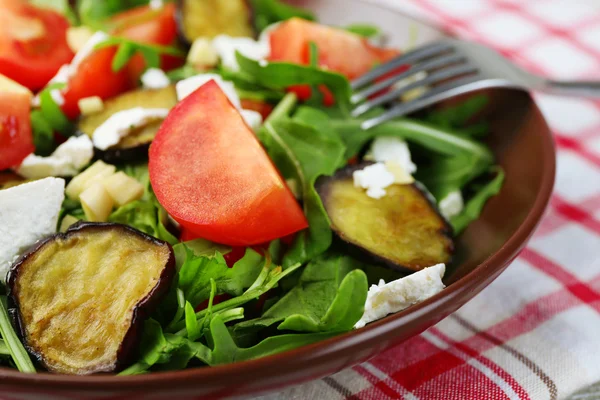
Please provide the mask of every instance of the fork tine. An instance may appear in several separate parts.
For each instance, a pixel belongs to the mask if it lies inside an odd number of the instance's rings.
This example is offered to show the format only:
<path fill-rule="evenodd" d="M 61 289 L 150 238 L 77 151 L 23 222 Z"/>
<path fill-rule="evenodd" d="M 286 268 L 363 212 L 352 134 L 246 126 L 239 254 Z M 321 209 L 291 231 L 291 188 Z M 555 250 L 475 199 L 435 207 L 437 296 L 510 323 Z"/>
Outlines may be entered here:
<path fill-rule="evenodd" d="M 439 86 L 420 97 L 412 101 L 406 103 L 402 103 L 388 110 L 384 113 L 376 117 L 364 121 L 361 125 L 362 130 L 367 130 L 371 128 L 393 119 L 399 117 L 409 114 L 414 111 L 422 109 L 449 98 L 466 91 L 466 86 L 476 83 L 481 81 L 481 77 L 477 75 L 473 76 L 467 76 Z"/>
<path fill-rule="evenodd" d="M 397 100 L 403 94 L 413 89 L 424 86 L 439 83 L 445 80 L 458 77 L 467 74 L 477 72 L 477 67 L 469 64 L 463 64 L 446 68 L 430 74 L 425 78 L 412 83 L 392 91 L 362 104 L 353 110 L 351 114 L 353 117 L 357 117 L 367 112 L 375 107 Z"/>
<path fill-rule="evenodd" d="M 351 84 L 352 89 L 355 90 L 404 65 L 408 64 L 442 53 L 453 49 L 452 45 L 448 42 L 436 42 L 406 53 L 398 57 L 375 68 L 366 74 L 355 80 Z"/>
<path fill-rule="evenodd" d="M 444 55 L 424 62 L 420 64 L 416 64 L 408 70 L 397 75 L 395 75 L 383 81 L 377 83 L 353 95 L 351 99 L 352 103 L 357 103 L 366 99 L 372 95 L 377 93 L 396 83 L 420 72 L 439 68 L 444 66 L 453 64 L 465 60 L 465 56 L 458 54 L 444 54 Z"/>

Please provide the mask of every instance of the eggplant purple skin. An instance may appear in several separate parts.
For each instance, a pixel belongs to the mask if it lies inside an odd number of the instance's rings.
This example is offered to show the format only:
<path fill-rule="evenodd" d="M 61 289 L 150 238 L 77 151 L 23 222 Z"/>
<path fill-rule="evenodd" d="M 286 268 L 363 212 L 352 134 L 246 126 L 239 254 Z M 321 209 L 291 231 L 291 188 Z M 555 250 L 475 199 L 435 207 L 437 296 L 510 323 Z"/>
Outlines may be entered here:
<path fill-rule="evenodd" d="M 11 267 L 8 274 L 7 281 L 9 314 L 14 315 L 13 319 L 16 326 L 16 331 L 29 354 L 37 360 L 39 364 L 45 367 L 43 355 L 36 352 L 27 344 L 25 328 L 19 310 L 19 305 L 14 288 L 19 275 L 20 266 L 37 251 L 50 242 L 58 238 L 65 239 L 72 235 L 86 230 L 105 229 L 120 229 L 129 234 L 134 234 L 153 244 L 168 247 L 169 251 L 169 257 L 158 281 L 152 291 L 135 305 L 129 328 L 120 344 L 115 364 L 110 370 L 98 370 L 93 373 L 108 372 L 117 372 L 127 366 L 133 361 L 143 329 L 144 322 L 156 308 L 164 296 L 168 293 L 176 273 L 174 250 L 169 243 L 153 237 L 129 226 L 115 223 L 102 223 L 81 221 L 74 224 L 64 233 L 57 233 L 35 244 L 16 261 Z"/>
<path fill-rule="evenodd" d="M 148 160 L 148 154 L 151 143 L 145 143 L 134 147 L 122 148 L 110 148 L 106 150 L 101 150 L 97 148 L 94 148 L 94 158 L 99 159 L 111 164 L 120 163 L 134 163 L 143 162 Z"/>
<path fill-rule="evenodd" d="M 415 270 L 396 263 L 386 258 L 376 254 L 354 243 L 344 240 L 336 230 L 332 229 L 334 233 L 334 242 L 336 246 L 342 248 L 355 258 L 366 263 L 371 263 L 398 271 L 403 273 L 412 274 Z M 322 200 L 329 194 L 329 185 L 336 180 L 343 179 L 352 179 L 352 173 L 375 163 L 368 161 L 363 161 L 354 165 L 350 165 L 338 170 L 333 176 L 323 176 L 317 180 L 315 187 Z M 449 239 L 449 245 L 446 249 L 450 256 L 447 265 L 451 264 L 455 249 L 453 238 L 453 228 L 449 223 L 441 214 L 431 194 L 427 192 L 422 184 L 416 182 L 410 185 L 419 191 L 428 202 L 439 218 L 443 221 L 444 225 L 438 232 Z"/>

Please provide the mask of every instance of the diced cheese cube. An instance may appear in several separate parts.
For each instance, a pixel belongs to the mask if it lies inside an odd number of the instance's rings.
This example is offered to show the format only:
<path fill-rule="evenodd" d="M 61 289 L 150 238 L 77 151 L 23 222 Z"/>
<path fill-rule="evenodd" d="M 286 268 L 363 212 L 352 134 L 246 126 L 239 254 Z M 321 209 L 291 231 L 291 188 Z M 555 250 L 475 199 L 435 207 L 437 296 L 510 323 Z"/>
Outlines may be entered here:
<path fill-rule="evenodd" d="M 75 53 L 79 52 L 93 35 L 95 33 L 89 27 L 83 26 L 79 26 L 77 27 L 69 27 L 66 33 L 67 44 L 71 50 Z"/>
<path fill-rule="evenodd" d="M 445 264 L 438 264 L 414 273 L 406 277 L 386 283 L 382 280 L 376 285 L 371 286 L 368 292 L 364 313 L 361 319 L 355 324 L 355 328 L 360 328 L 371 322 L 375 321 L 384 317 L 389 314 L 398 312 L 410 306 L 421 302 L 433 296 L 443 290 L 445 286 L 442 281 L 445 271 Z"/>
<path fill-rule="evenodd" d="M 87 219 L 94 222 L 104 222 L 108 220 L 108 218 L 112 211 L 114 205 L 114 201 L 104 187 L 103 183 L 96 182 L 85 190 L 80 196 L 82 207 Z"/>
<path fill-rule="evenodd" d="M 102 111 L 104 107 L 103 100 L 98 96 L 87 97 L 83 98 L 78 101 L 78 106 L 81 113 L 83 116 L 94 114 Z"/>
<path fill-rule="evenodd" d="M 464 201 L 460 190 L 456 190 L 447 194 L 439 203 L 439 209 L 441 214 L 448 220 L 453 217 L 461 213 L 464 207 Z"/>
<path fill-rule="evenodd" d="M 100 182 L 116 172 L 116 166 L 107 164 L 100 160 L 98 160 L 88 168 L 80 174 L 74 177 L 69 183 L 66 188 L 66 193 L 69 198 L 73 199 L 77 199 L 80 197 L 81 193 L 94 184 Z"/>
<path fill-rule="evenodd" d="M 148 68 L 142 75 L 140 79 L 144 88 L 153 89 L 158 89 L 163 88 L 169 86 L 171 82 L 167 75 L 164 72 L 164 71 L 158 68 Z"/>
<path fill-rule="evenodd" d="M 102 182 L 106 190 L 113 199 L 117 206 L 121 206 L 135 200 L 139 200 L 143 195 L 144 191 L 143 185 L 135 179 L 120 171 L 105 179 Z"/>
<path fill-rule="evenodd" d="M 61 232 L 65 232 L 70 226 L 78 222 L 80 220 L 79 219 L 71 215 L 65 215 L 62 220 L 61 223 L 59 231 Z"/>
<path fill-rule="evenodd" d="M 58 218 L 64 198 L 65 181 L 60 178 L 46 178 L 39 180 L 19 185 L 8 189 L 0 190 L 0 281 L 4 282 L 6 278 L 6 273 L 16 258 L 36 242 L 56 232 Z"/>
<path fill-rule="evenodd" d="M 219 60 L 219 57 L 210 40 L 206 38 L 198 38 L 193 42 L 187 57 L 187 63 L 198 66 L 211 67 L 216 66 Z"/>
<path fill-rule="evenodd" d="M 0 92 L 5 92 L 16 93 L 26 95 L 30 97 L 34 97 L 32 93 L 27 87 L 23 86 L 15 81 L 1 74 L 0 75 Z"/>

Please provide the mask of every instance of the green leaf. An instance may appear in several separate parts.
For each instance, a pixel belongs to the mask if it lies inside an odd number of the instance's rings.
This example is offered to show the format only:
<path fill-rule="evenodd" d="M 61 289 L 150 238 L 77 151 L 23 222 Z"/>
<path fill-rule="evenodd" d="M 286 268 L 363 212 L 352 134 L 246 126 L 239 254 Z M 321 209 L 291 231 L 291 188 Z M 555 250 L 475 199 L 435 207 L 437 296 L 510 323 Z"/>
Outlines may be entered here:
<path fill-rule="evenodd" d="M 287 267 L 298 262 L 302 263 L 322 253 L 330 247 L 332 240 L 329 217 L 315 188 L 315 183 L 318 177 L 325 175 L 332 175 L 338 167 L 343 164 L 344 146 L 334 131 L 320 131 L 311 126 L 285 118 L 266 121 L 261 130 L 260 136 L 271 158 L 285 177 L 295 179 L 301 184 L 304 213 L 309 223 L 309 229 L 301 232 L 297 235 L 290 249 L 284 256 L 283 266 Z"/>
<path fill-rule="evenodd" d="M 193 255 L 197 257 L 202 256 L 207 257 L 211 257 L 218 253 L 224 255 L 230 252 L 231 248 L 228 246 L 215 243 L 201 238 L 179 243 L 173 246 L 173 249 L 175 254 L 177 270 L 181 268 L 186 259 L 186 248 L 192 251 Z"/>
<path fill-rule="evenodd" d="M 54 132 L 51 125 L 44 117 L 43 113 L 39 110 L 33 110 L 30 115 L 31 125 L 35 150 L 35 154 L 42 156 L 47 156 L 51 154 L 57 146 L 54 139 Z"/>
<path fill-rule="evenodd" d="M 309 20 L 315 20 L 314 14 L 306 10 L 288 5 L 278 0 L 250 0 L 255 18 L 255 25 L 259 31 L 261 31 L 271 24 L 283 21 L 295 17 L 297 17 Z"/>
<path fill-rule="evenodd" d="M 485 184 L 476 189 L 476 193 L 467 201 L 463 210 L 459 215 L 452 217 L 450 221 L 456 235 L 461 232 L 473 221 L 479 217 L 484 206 L 488 199 L 498 194 L 502 187 L 505 175 L 503 170 L 498 166 L 491 168 L 490 173 L 496 174 L 494 178 Z"/>
<path fill-rule="evenodd" d="M 71 7 L 68 0 L 30 0 L 31 3 L 39 7 L 52 9 L 65 16 L 69 21 L 71 25 L 77 25 L 78 21 L 77 17 L 74 11 Z"/>
<path fill-rule="evenodd" d="M 370 38 L 380 36 L 381 32 L 380 28 L 374 25 L 368 24 L 353 24 L 345 27 L 344 29 L 352 33 L 356 34 L 365 38 Z"/>
<path fill-rule="evenodd" d="M 202 334 L 201 332 L 200 325 L 196 318 L 194 309 L 190 303 L 186 301 L 185 310 L 185 319 L 187 334 L 189 340 L 194 341 L 200 338 Z"/>
<path fill-rule="evenodd" d="M 74 126 L 65 115 L 59 105 L 54 100 L 51 95 L 51 90 L 57 90 L 64 85 L 50 85 L 39 93 L 41 114 L 47 123 L 52 129 L 54 131 L 60 132 L 64 136 L 71 136 L 74 131 Z"/>
<path fill-rule="evenodd" d="M 126 42 L 119 45 L 116 53 L 115 54 L 111 65 L 112 71 L 117 72 L 124 68 L 128 62 L 133 56 L 137 50 L 131 43 Z"/>
<path fill-rule="evenodd" d="M 100 1 L 96 0 L 78 0 L 76 3 L 76 8 L 81 20 L 82 24 L 87 25 L 95 29 L 103 30 L 107 30 L 106 20 L 110 17 L 118 13 L 137 6 L 148 4 L 148 0 L 104 0 Z"/>
<path fill-rule="evenodd" d="M 13 360 L 19 371 L 27 373 L 35 373 L 36 370 L 28 354 L 12 326 L 7 308 L 7 300 L 6 296 L 0 296 L 0 332 Z"/>
<path fill-rule="evenodd" d="M 363 271 L 356 268 L 356 263 L 351 257 L 334 254 L 322 256 L 308 264 L 304 270 L 297 285 L 264 313 L 263 318 L 277 318 L 283 321 L 277 329 L 284 330 L 290 330 L 306 332 L 333 331 L 346 331 L 352 329 L 355 324 L 363 315 L 368 289 L 367 277 Z"/>
<path fill-rule="evenodd" d="M 474 117 L 487 107 L 489 100 L 488 96 L 479 94 L 455 105 L 435 110 L 431 112 L 426 116 L 426 120 L 438 126 L 458 129 L 465 128 L 465 125 Z M 472 133 L 467 129 L 466 133 Z"/>
<path fill-rule="evenodd" d="M 118 49 L 113 59 L 111 67 L 114 72 L 117 72 L 126 66 L 129 61 L 135 54 L 140 53 L 145 60 L 147 68 L 159 67 L 160 63 L 160 55 L 165 54 L 181 57 L 185 57 L 185 53 L 175 47 L 154 45 L 133 41 L 129 39 L 121 37 L 111 37 L 96 45 L 94 49 L 98 49 L 113 46 L 118 46 Z"/>
<path fill-rule="evenodd" d="M 257 84 L 263 87 L 277 90 L 286 89 L 293 85 L 325 86 L 331 91 L 336 100 L 336 106 L 340 108 L 344 113 L 349 113 L 351 89 L 348 79 L 344 75 L 310 66 L 289 63 L 275 62 L 271 62 L 263 66 L 257 61 L 247 58 L 238 51 L 236 55 L 238 63 L 240 67 L 240 71 Z"/>
<path fill-rule="evenodd" d="M 252 347 L 248 348 L 241 348 L 237 346 L 230 333 L 220 317 L 217 316 L 211 321 L 210 328 L 211 341 L 215 344 L 208 357 L 205 353 L 203 361 L 211 365 L 216 365 L 255 359 L 290 350 L 335 336 L 338 332 L 332 332 L 301 334 L 288 334 L 269 337 Z"/>

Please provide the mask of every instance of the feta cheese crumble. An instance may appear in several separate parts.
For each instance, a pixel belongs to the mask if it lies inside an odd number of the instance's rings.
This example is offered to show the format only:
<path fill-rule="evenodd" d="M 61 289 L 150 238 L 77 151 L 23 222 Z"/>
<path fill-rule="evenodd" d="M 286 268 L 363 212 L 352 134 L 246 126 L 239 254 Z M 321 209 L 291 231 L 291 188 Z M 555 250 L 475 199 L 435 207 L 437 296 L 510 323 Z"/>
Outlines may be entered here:
<path fill-rule="evenodd" d="M 165 108 L 150 108 L 137 107 L 121 111 L 112 115 L 101 125 L 94 131 L 92 138 L 94 146 L 101 150 L 105 150 L 119 143 L 119 141 L 133 130 L 154 121 L 164 119 L 168 114 L 170 110 Z"/>
<path fill-rule="evenodd" d="M 368 292 L 364 313 L 360 320 L 355 324 L 354 328 L 360 328 L 371 322 L 378 320 L 390 314 L 398 312 L 410 306 L 421 302 L 435 295 L 445 288 L 445 286 L 442 281 L 445 271 L 445 264 L 438 264 L 414 273 L 406 277 L 386 283 L 382 280 L 376 285 L 372 285 Z"/>
<path fill-rule="evenodd" d="M 233 71 L 239 71 L 239 66 L 236 57 L 236 52 L 239 52 L 246 57 L 258 61 L 262 61 L 269 57 L 271 51 L 269 37 L 268 35 L 262 35 L 258 41 L 250 38 L 240 37 L 233 37 L 226 35 L 217 35 L 212 41 L 212 46 L 221 60 L 223 66 Z"/>
<path fill-rule="evenodd" d="M 400 165 L 404 170 L 410 174 L 416 173 L 417 168 L 411 159 L 411 154 L 407 144 L 404 140 L 396 137 L 390 137 L 382 136 L 374 139 L 371 145 L 370 152 L 365 158 L 378 162 L 394 162 Z"/>
<path fill-rule="evenodd" d="M 158 89 L 166 87 L 170 85 L 170 80 L 163 70 L 156 68 L 148 68 L 142 75 L 140 79 L 144 88 L 153 89 Z"/>
<path fill-rule="evenodd" d="M 5 282 L 8 270 L 18 256 L 39 240 L 56 232 L 58 218 L 64 198 L 65 181 L 63 179 L 50 177 L 0 191 L 0 281 Z"/>
<path fill-rule="evenodd" d="M 150 9 L 154 10 L 158 10 L 162 8 L 164 5 L 162 0 L 150 0 L 149 5 Z"/>
<path fill-rule="evenodd" d="M 464 201 L 460 190 L 456 190 L 447 194 L 439 203 L 439 209 L 441 214 L 447 219 L 449 219 L 459 214 L 463 210 L 464 206 Z"/>
<path fill-rule="evenodd" d="M 70 78 L 76 74 L 81 63 L 90 55 L 95 51 L 95 46 L 109 38 L 109 35 L 101 31 L 97 31 L 90 37 L 72 59 L 71 63 L 61 66 L 57 73 L 50 81 L 50 83 L 67 83 Z"/>
<path fill-rule="evenodd" d="M 43 157 L 33 154 L 28 155 L 23 161 L 17 170 L 20 175 L 28 179 L 39 179 L 54 176 L 74 176 L 84 167 L 90 162 L 93 157 L 93 144 L 87 135 L 83 135 L 78 137 L 71 137 L 57 148 L 49 157 Z"/>
<path fill-rule="evenodd" d="M 395 180 L 394 174 L 391 173 L 382 162 L 379 162 L 368 166 L 361 170 L 355 171 L 353 173 L 353 179 L 355 187 L 360 187 L 367 190 L 367 195 L 372 198 L 378 199 L 386 195 L 385 188 L 393 184 Z"/>

